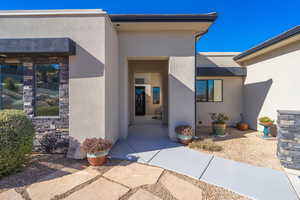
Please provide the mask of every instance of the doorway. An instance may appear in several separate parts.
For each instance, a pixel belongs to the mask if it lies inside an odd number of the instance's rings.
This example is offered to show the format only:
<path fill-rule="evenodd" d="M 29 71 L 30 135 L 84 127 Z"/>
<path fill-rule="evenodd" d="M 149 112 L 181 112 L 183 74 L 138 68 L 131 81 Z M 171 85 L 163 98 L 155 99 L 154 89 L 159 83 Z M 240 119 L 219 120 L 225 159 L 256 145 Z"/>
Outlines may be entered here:
<path fill-rule="evenodd" d="M 144 116 L 146 113 L 146 102 L 145 87 L 143 86 L 136 86 L 135 89 L 135 112 L 136 116 Z"/>

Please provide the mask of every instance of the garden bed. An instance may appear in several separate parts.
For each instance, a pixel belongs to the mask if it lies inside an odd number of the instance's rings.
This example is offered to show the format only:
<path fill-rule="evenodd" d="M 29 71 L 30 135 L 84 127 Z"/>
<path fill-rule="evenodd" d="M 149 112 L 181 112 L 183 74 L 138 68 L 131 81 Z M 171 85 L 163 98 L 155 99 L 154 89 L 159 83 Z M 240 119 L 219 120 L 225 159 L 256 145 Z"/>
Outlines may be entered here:
<path fill-rule="evenodd" d="M 203 127 L 199 128 L 198 127 L 197 136 L 206 139 L 210 138 L 213 139 L 215 145 L 221 146 L 221 151 L 209 151 L 197 148 L 197 150 L 215 155 L 221 157 L 228 159 L 246 163 L 251 164 L 256 166 L 270 168 L 278 170 L 283 170 L 279 161 L 276 156 L 277 141 L 276 138 L 273 138 L 265 140 L 260 137 L 263 133 L 251 130 L 247 131 L 240 131 L 234 128 L 227 128 L 226 133 L 229 134 L 225 137 L 215 137 L 210 134 L 212 131 L 210 127 Z"/>

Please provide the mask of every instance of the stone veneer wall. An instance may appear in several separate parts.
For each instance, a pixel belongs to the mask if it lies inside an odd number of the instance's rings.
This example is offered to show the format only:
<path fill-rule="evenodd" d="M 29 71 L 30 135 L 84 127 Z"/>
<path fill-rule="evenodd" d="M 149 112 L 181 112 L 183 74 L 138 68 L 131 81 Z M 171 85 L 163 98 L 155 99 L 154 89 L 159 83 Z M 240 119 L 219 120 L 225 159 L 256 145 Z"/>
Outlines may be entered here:
<path fill-rule="evenodd" d="M 284 167 L 295 169 L 300 169 L 300 111 L 287 111 L 279 110 L 278 113 L 277 126 L 278 124 L 278 138 L 277 155 L 281 162 Z"/>
<path fill-rule="evenodd" d="M 56 134 L 59 137 L 68 137 L 69 133 L 69 76 L 68 61 L 68 57 L 31 57 L 27 58 L 22 58 L 22 62 L 24 67 L 24 81 L 23 92 L 24 110 L 27 115 L 31 118 L 36 130 L 36 134 L 35 149 L 39 151 L 39 145 L 38 140 L 43 134 L 50 133 Z M 35 117 L 34 112 L 35 114 L 35 95 L 34 86 L 35 82 L 34 71 L 34 65 L 40 63 L 44 63 L 42 64 L 51 63 L 60 63 L 60 75 L 59 98 L 59 116 L 55 116 L 43 117 L 44 116 Z"/>

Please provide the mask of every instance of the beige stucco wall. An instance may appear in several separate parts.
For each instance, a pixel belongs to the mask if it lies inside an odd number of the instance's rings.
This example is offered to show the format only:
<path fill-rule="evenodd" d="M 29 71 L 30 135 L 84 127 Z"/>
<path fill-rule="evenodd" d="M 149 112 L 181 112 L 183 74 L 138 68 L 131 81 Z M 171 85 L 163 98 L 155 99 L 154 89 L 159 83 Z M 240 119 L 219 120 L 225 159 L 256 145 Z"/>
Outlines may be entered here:
<path fill-rule="evenodd" d="M 7 16 L 1 16 L 0 21 L 0 38 L 40 38 L 67 37 L 71 38 L 76 44 L 76 56 L 69 57 L 69 74 L 70 78 L 69 82 L 70 136 L 74 139 L 70 141 L 75 144 L 82 142 L 87 137 L 108 137 L 111 131 L 113 134 L 109 138 L 115 140 L 117 137 L 117 129 L 112 129 L 113 125 L 109 125 L 105 123 L 107 106 L 105 88 L 105 75 L 107 75 L 106 69 L 109 65 L 115 71 L 118 64 L 115 60 L 118 52 L 115 32 L 105 28 L 108 21 L 105 13 L 91 14 L 66 14 L 53 15 L 53 11 L 51 15 L 42 15 L 36 14 L 24 16 L 23 15 L 11 17 Z M 117 97 L 116 90 L 116 84 L 112 86 L 113 93 L 109 97 Z M 115 112 L 112 107 L 118 104 L 117 100 L 113 100 L 111 108 L 111 113 Z M 110 119 L 115 119 L 118 124 L 118 116 L 111 114 Z M 109 42 L 114 44 L 107 44 L 106 40 L 109 34 L 112 39 Z M 108 52 L 105 47 L 106 44 L 114 48 Z M 114 76 L 110 79 L 118 79 L 117 73 L 113 72 Z M 110 60 L 110 64 L 106 65 L 105 60 Z M 79 157 L 83 155 L 76 154 L 75 157 Z"/>
<path fill-rule="evenodd" d="M 244 91 L 244 115 L 246 120 L 250 125 L 251 128 L 261 130 L 262 127 L 257 124 L 257 118 L 264 116 L 268 116 L 273 119 L 277 119 L 277 110 L 300 110 L 300 92 L 298 92 L 298 87 L 300 84 L 300 80 L 299 76 L 300 72 L 298 65 L 300 62 L 300 41 L 291 44 L 272 51 L 268 53 L 246 62 L 244 62 L 244 66 L 247 66 L 247 76 L 245 80 Z"/>
<path fill-rule="evenodd" d="M 231 119 L 226 123 L 229 125 L 234 125 L 241 120 L 241 115 L 243 112 L 243 77 L 198 77 L 197 80 L 207 80 L 212 79 L 223 80 L 223 102 L 197 102 L 197 121 L 201 121 L 204 126 L 211 126 L 211 121 L 209 113 L 214 113 L 212 112 L 220 113 L 224 113 Z"/>
<path fill-rule="evenodd" d="M 105 109 L 106 113 L 105 122 L 105 137 L 115 142 L 119 137 L 119 78 L 119 64 L 118 60 L 119 54 L 119 45 L 117 32 L 111 22 L 109 18 L 106 18 L 105 29 L 105 86 L 106 90 L 105 91 L 105 104 L 106 108 Z"/>
<path fill-rule="evenodd" d="M 240 67 L 240 65 L 233 60 L 233 57 L 239 54 L 239 52 L 202 52 L 197 54 L 196 63 L 197 61 L 197 67 Z"/>
<path fill-rule="evenodd" d="M 192 32 L 180 31 L 171 31 L 169 32 L 119 32 L 120 60 L 119 58 L 120 67 L 120 132 L 123 137 L 126 137 L 128 133 L 129 115 L 128 74 L 128 59 L 135 57 L 135 58 L 139 57 L 147 59 L 163 59 L 168 60 L 170 57 L 169 64 L 169 68 L 173 68 L 171 72 L 169 69 L 169 136 L 173 138 L 175 137 L 174 126 L 185 120 L 193 126 L 194 124 L 194 110 L 193 112 L 194 102 L 193 89 L 192 85 L 194 73 L 194 49 L 194 36 Z M 176 97 L 180 97 L 188 92 L 184 102 L 179 100 Z M 173 87 L 170 85 L 176 82 L 178 87 Z M 171 75 L 174 77 L 180 77 L 175 82 Z M 184 109 L 186 113 L 184 116 L 180 112 Z M 178 76 L 182 71 L 184 75 Z M 177 109 L 179 105 L 182 109 Z M 187 58 L 186 62 L 182 61 Z M 173 101 L 170 97 L 175 98 Z M 176 57 L 180 57 L 177 61 Z M 185 102 L 191 102 L 188 104 Z"/>

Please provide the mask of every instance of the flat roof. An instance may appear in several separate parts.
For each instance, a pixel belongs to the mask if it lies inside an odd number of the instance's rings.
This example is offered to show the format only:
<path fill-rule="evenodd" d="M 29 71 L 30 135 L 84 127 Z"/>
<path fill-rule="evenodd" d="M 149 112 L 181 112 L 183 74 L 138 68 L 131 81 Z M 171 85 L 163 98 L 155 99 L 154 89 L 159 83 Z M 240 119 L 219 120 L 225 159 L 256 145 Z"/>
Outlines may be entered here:
<path fill-rule="evenodd" d="M 110 14 L 109 17 L 110 17 L 112 22 L 116 23 L 121 22 L 212 22 L 216 20 L 217 18 L 217 14 L 218 13 L 214 12 L 213 13 L 201 14 Z"/>
<path fill-rule="evenodd" d="M 0 12 L 0 16 L 34 16 L 53 15 L 89 15 L 106 14 L 106 12 L 100 9 L 57 9 L 53 10 L 1 10 Z"/>
<path fill-rule="evenodd" d="M 234 57 L 233 59 L 236 61 L 240 59 L 250 55 L 263 49 L 273 45 L 287 39 L 297 35 L 300 33 L 300 25 L 297 26 L 287 31 L 272 38 L 260 44 L 249 49 Z"/>

